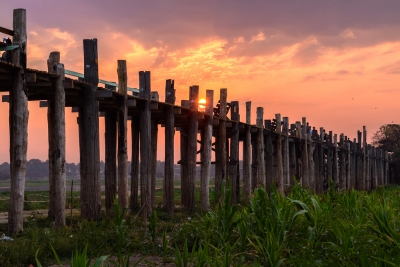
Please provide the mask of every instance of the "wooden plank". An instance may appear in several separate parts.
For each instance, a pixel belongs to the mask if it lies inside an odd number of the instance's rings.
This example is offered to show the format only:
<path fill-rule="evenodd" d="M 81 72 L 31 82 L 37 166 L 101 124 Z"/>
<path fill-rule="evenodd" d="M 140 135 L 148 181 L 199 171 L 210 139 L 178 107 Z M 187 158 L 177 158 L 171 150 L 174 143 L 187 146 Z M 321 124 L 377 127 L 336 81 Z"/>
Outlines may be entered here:
<path fill-rule="evenodd" d="M 39 103 L 39 107 L 43 108 L 44 107 L 49 107 L 49 104 L 47 100 L 43 101 L 40 101 Z"/>
<path fill-rule="evenodd" d="M 30 82 L 36 82 L 36 73 L 26 73 L 24 74 L 25 78 L 25 82 L 29 83 Z"/>
<path fill-rule="evenodd" d="M 14 31 L 3 27 L 0 27 L 0 32 L 11 36 L 14 36 Z"/>
<path fill-rule="evenodd" d="M 130 209 L 133 210 L 139 208 L 138 195 L 139 197 L 139 153 L 140 149 L 139 147 L 140 139 L 139 135 L 140 131 L 140 118 L 136 117 L 132 120 L 131 124 L 132 140 L 132 150 L 131 173 L 131 188 L 130 205 Z"/>
<path fill-rule="evenodd" d="M 163 192 L 163 205 L 166 209 L 168 215 L 173 217 L 174 213 L 174 150 L 174 125 L 175 121 L 174 112 L 175 110 L 173 106 L 175 103 L 175 97 L 174 80 L 169 79 L 166 80 L 165 95 L 166 95 L 165 102 L 172 105 L 165 106 L 165 120 L 166 118 L 165 127 L 165 170 Z"/>
<path fill-rule="evenodd" d="M 118 78 L 118 85 L 119 105 L 117 113 L 118 115 L 118 153 L 117 157 L 118 163 L 118 203 L 121 209 L 128 208 L 128 168 L 127 141 L 127 69 L 126 60 L 118 60 L 118 66 L 117 70 Z M 108 90 L 103 91 L 108 92 L 112 95 L 112 91 Z"/>
<path fill-rule="evenodd" d="M 109 90 L 99 90 L 97 91 L 96 92 L 96 97 L 97 99 L 102 98 L 109 98 L 113 97 L 113 92 Z"/>
<path fill-rule="evenodd" d="M 249 102 L 246 102 L 246 122 L 245 131 L 245 139 L 243 143 L 243 198 L 244 200 L 248 200 L 250 196 L 252 187 L 251 186 L 251 132 L 250 134 L 251 125 L 250 127 L 251 121 L 251 101 L 247 101 Z"/>
<path fill-rule="evenodd" d="M 179 107 L 173 107 L 173 113 L 174 115 L 178 115 L 181 114 L 181 108 Z"/>
<path fill-rule="evenodd" d="M 200 194 L 201 206 L 203 210 L 208 210 L 210 207 L 209 190 L 209 186 L 211 171 L 211 164 L 212 142 L 212 123 L 213 107 L 214 105 L 213 100 L 214 90 L 206 90 L 206 103 L 205 112 L 208 116 L 205 117 L 205 121 L 203 129 L 201 136 L 201 166 L 200 189 Z"/>
<path fill-rule="evenodd" d="M 127 100 L 126 104 L 128 108 L 131 107 L 136 107 L 136 100 L 134 99 L 127 99 Z"/>
<path fill-rule="evenodd" d="M 101 213 L 100 171 L 99 134 L 99 123 L 98 116 L 99 110 L 96 96 L 98 81 L 98 64 L 97 39 L 83 39 L 84 55 L 84 79 L 87 84 L 82 88 L 82 101 L 85 103 L 79 110 L 80 123 L 79 124 L 80 155 L 81 160 L 80 164 L 81 176 L 80 202 L 81 216 L 86 219 L 92 219 L 96 220 L 100 219 Z"/>
<path fill-rule="evenodd" d="M 9 112 L 10 146 L 10 200 L 8 216 L 8 230 L 11 235 L 23 230 L 23 217 L 24 195 L 26 168 L 27 138 L 28 132 L 28 101 L 26 93 L 24 90 L 25 86 L 24 81 L 22 78 L 26 67 L 26 47 L 27 43 L 26 22 L 26 9 L 14 9 L 13 14 L 13 28 L 15 31 L 13 35 L 13 43 L 22 47 L 12 51 L 12 64 L 16 65 L 20 65 L 24 68 L 14 70 L 13 81 L 13 87 L 10 91 L 10 96 L 9 100 L 10 106 Z"/>
<path fill-rule="evenodd" d="M 2 102 L 10 102 L 10 95 L 2 95 Z"/>

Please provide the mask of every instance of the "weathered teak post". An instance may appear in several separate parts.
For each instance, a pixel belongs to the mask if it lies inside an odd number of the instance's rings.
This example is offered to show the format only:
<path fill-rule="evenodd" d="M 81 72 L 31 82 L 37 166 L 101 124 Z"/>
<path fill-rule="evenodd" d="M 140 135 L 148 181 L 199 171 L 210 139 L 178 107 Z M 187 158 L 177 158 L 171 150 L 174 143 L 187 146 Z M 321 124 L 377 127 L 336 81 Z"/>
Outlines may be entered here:
<path fill-rule="evenodd" d="M 26 9 L 15 9 L 13 13 L 13 27 L 14 31 L 13 40 L 13 44 L 20 46 L 12 52 L 12 63 L 21 67 L 13 72 L 13 86 L 9 96 L 9 116 L 10 138 L 10 199 L 8 217 L 8 231 L 11 233 L 16 233 L 23 230 L 23 212 L 25 184 L 26 166 L 27 140 L 27 129 L 29 116 L 25 83 L 23 78 L 26 65 L 26 47 L 27 43 L 26 24 Z"/>
<path fill-rule="evenodd" d="M 308 160 L 309 162 L 308 153 L 308 145 L 307 147 L 309 133 L 307 131 L 307 122 L 305 117 L 303 117 L 302 120 L 302 127 L 301 125 L 302 133 L 302 143 L 303 141 L 302 150 L 302 155 L 301 159 L 302 163 L 302 186 L 306 188 L 310 188 L 309 173 L 309 167 Z"/>
<path fill-rule="evenodd" d="M 251 192 L 253 192 L 257 185 L 258 170 L 257 163 L 257 128 L 250 126 L 251 132 L 251 133 L 255 132 L 252 135 L 251 140 Z"/>
<path fill-rule="evenodd" d="M 265 180 L 266 186 L 265 187 L 270 193 L 270 189 L 273 182 L 275 178 L 275 174 L 274 161 L 274 147 L 273 138 L 274 134 L 273 132 L 271 120 L 264 120 L 264 128 L 267 130 L 264 134 L 264 150 L 265 176 Z"/>
<path fill-rule="evenodd" d="M 174 80 L 169 79 L 166 80 L 165 95 L 165 102 L 169 104 L 164 110 L 165 114 L 166 121 L 165 126 L 165 170 L 163 192 L 163 198 L 165 201 L 165 207 L 168 215 L 173 217 L 174 213 L 174 131 L 175 133 L 174 122 L 173 106 L 175 103 L 175 97 Z"/>
<path fill-rule="evenodd" d="M 139 79 L 140 97 L 144 99 L 140 108 L 140 181 L 141 203 L 142 214 L 144 218 L 148 218 L 148 216 L 152 213 L 151 198 L 151 166 L 152 168 L 151 159 L 151 124 L 150 101 L 150 94 L 151 90 L 150 79 L 150 71 L 139 71 Z"/>
<path fill-rule="evenodd" d="M 363 182 L 363 186 L 362 190 L 367 190 L 368 174 L 368 164 L 367 160 L 368 156 L 367 155 L 367 151 L 366 130 L 366 126 L 363 126 L 363 130 L 362 135 L 363 139 L 362 144 L 363 142 L 362 149 L 362 172 L 363 178 L 362 176 Z"/>
<path fill-rule="evenodd" d="M 127 152 L 127 68 L 125 60 L 118 60 L 118 90 L 119 98 L 118 121 L 118 202 L 121 208 L 128 208 L 128 165 L 127 161 L 128 157 Z"/>
<path fill-rule="evenodd" d="M 198 120 L 198 104 L 199 86 L 195 85 L 190 87 L 189 100 L 189 107 L 190 111 L 189 115 L 188 140 L 187 165 L 188 171 L 187 188 L 183 189 L 187 191 L 187 201 L 185 205 L 189 213 L 193 213 L 195 206 L 195 192 L 196 170 L 197 146 Z"/>
<path fill-rule="evenodd" d="M 158 129 L 158 121 L 152 118 L 151 123 L 151 146 L 150 144 L 151 150 L 151 201 L 151 206 L 154 207 L 155 205 L 155 200 L 156 180 L 157 160 L 157 149 Z M 151 99 L 155 99 L 158 101 L 159 97 L 158 96 L 158 92 L 154 91 L 156 92 L 151 92 Z"/>
<path fill-rule="evenodd" d="M 355 177 L 354 179 L 353 171 L 355 166 L 354 162 L 353 151 L 353 145 L 349 138 L 346 142 L 347 153 L 346 174 L 347 178 L 346 187 L 348 189 L 352 189 L 354 188 L 353 184 Z"/>
<path fill-rule="evenodd" d="M 130 205 L 130 209 L 133 210 L 139 207 L 138 195 L 139 183 L 139 155 L 140 147 L 139 149 L 140 137 L 140 117 L 133 117 L 131 122 L 132 144 L 132 150 L 131 173 L 131 186 Z"/>
<path fill-rule="evenodd" d="M 180 162 L 181 170 L 181 205 L 185 205 L 187 201 L 187 192 L 186 188 L 188 187 L 188 169 L 187 164 L 188 142 L 187 136 L 188 132 L 188 127 L 186 126 L 181 126 L 180 129 L 180 154 L 181 158 Z M 181 106 L 184 108 L 189 108 L 189 101 L 187 100 L 181 100 Z"/>
<path fill-rule="evenodd" d="M 201 206 L 203 210 L 207 210 L 210 208 L 209 191 L 209 185 L 211 169 L 211 155 L 212 147 L 213 111 L 213 98 L 214 90 L 206 90 L 206 100 L 204 128 L 203 129 L 201 143 L 202 148 L 201 155 L 201 169 L 200 188 L 200 192 Z"/>
<path fill-rule="evenodd" d="M 282 129 L 283 137 L 282 154 L 283 174 L 283 188 L 284 190 L 288 187 L 290 186 L 290 176 L 289 149 L 289 136 L 288 138 L 289 132 L 289 118 L 287 117 L 283 117 L 283 125 Z"/>
<path fill-rule="evenodd" d="M 218 133 L 218 137 L 216 141 L 216 153 L 215 176 L 215 189 L 218 195 L 222 194 L 221 193 L 221 185 L 223 180 L 227 178 L 227 169 L 226 165 L 227 159 L 226 153 L 227 149 L 226 144 L 226 124 L 227 90 L 228 89 L 224 88 L 220 90 L 220 97 L 219 118 Z"/>
<path fill-rule="evenodd" d="M 117 115 L 116 111 L 112 110 L 108 110 L 105 113 L 104 121 L 105 119 L 105 203 L 106 211 L 110 212 L 113 208 L 115 198 L 117 189 L 116 181 L 117 173 L 117 164 L 116 166 L 117 158 L 116 156 L 117 152 L 116 146 L 117 142 Z M 116 87 L 108 85 L 105 85 L 105 88 L 112 91 L 116 91 Z"/>
<path fill-rule="evenodd" d="M 309 188 L 311 191 L 315 191 L 315 167 L 314 156 L 315 144 L 313 141 L 312 143 L 311 128 L 310 126 L 307 126 L 307 146 L 308 158 L 309 176 L 309 180 L 308 178 L 309 184 Z"/>
<path fill-rule="evenodd" d="M 79 110 L 79 126 L 80 154 L 81 186 L 80 197 L 81 217 L 88 219 L 100 219 L 101 200 L 100 183 L 100 166 L 99 143 L 99 120 L 98 116 L 99 110 L 99 106 L 96 95 L 98 84 L 98 62 L 97 39 L 83 39 L 84 55 L 84 81 L 89 84 L 83 87 L 82 94 L 82 105 Z"/>
<path fill-rule="evenodd" d="M 282 128 L 281 115 L 279 114 L 275 114 L 276 125 L 275 144 L 275 155 L 276 153 L 275 159 L 276 169 L 275 167 L 274 180 L 275 184 L 279 192 L 283 193 L 284 191 L 283 167 L 282 146 Z"/>
<path fill-rule="evenodd" d="M 244 201 L 248 199 L 251 193 L 251 138 L 251 102 L 246 102 L 246 122 L 245 131 L 245 139 L 243 143 L 243 195 Z"/>
<path fill-rule="evenodd" d="M 314 173 L 313 188 L 318 194 L 320 182 L 320 172 L 321 174 L 320 166 L 320 147 L 321 143 L 320 141 L 320 137 L 317 130 L 314 128 L 313 127 L 312 134 L 312 139 L 314 142 L 314 146 L 315 146 L 313 155 L 314 167 Z"/>
<path fill-rule="evenodd" d="M 257 159 L 257 182 L 256 186 L 266 188 L 267 185 L 266 180 L 265 162 L 264 159 L 264 132 L 263 119 L 263 115 L 264 109 L 261 107 L 257 107 L 256 114 L 257 112 L 256 126 L 258 127 L 257 130 L 257 153 L 256 151 Z"/>
<path fill-rule="evenodd" d="M 55 219 L 55 227 L 60 227 L 65 226 L 65 212 L 66 190 L 66 179 L 65 156 L 65 102 L 64 79 L 64 65 L 60 63 L 60 52 L 51 52 L 47 62 L 49 73 L 58 76 L 53 80 L 54 90 L 54 94 L 48 103 L 49 151 L 49 166 L 51 166 L 49 171 L 50 183 L 50 207 L 49 214 L 53 215 Z"/>
<path fill-rule="evenodd" d="M 361 146 L 362 135 L 361 131 L 357 131 L 357 141 L 356 160 L 356 189 L 358 190 L 362 190 L 364 189 L 363 170 L 362 165 L 363 167 L 363 160 Z"/>
<path fill-rule="evenodd" d="M 290 133 L 291 139 L 289 142 L 289 186 L 293 186 L 294 184 L 294 178 L 298 180 L 299 179 L 297 171 L 297 164 L 296 147 L 296 143 L 293 137 L 295 136 L 295 131 L 296 127 L 295 124 L 291 124 L 290 126 L 291 128 Z"/>
<path fill-rule="evenodd" d="M 337 184 L 339 184 L 338 169 L 338 156 L 337 139 L 337 134 L 334 134 L 333 151 L 333 163 L 332 180 Z"/>
<path fill-rule="evenodd" d="M 229 177 L 231 181 L 231 200 L 232 204 L 236 204 L 240 199 L 240 184 L 238 172 L 239 158 L 239 101 L 231 101 L 231 118 L 232 122 L 231 135 L 230 149 L 229 166 Z"/>
<path fill-rule="evenodd" d="M 330 184 L 330 180 L 334 179 L 333 178 L 333 165 L 332 163 L 333 159 L 332 152 L 333 142 L 333 138 L 332 131 L 329 131 L 329 133 L 326 144 L 327 144 L 327 151 L 326 149 L 327 157 L 327 179 L 326 183 L 328 188 Z"/>
<path fill-rule="evenodd" d="M 377 166 L 378 168 L 377 159 L 377 150 L 374 148 L 376 147 L 371 146 L 371 159 L 370 157 L 372 173 L 371 178 L 371 189 L 377 189 L 378 187 L 378 173 Z"/>
<path fill-rule="evenodd" d="M 339 163 L 340 161 L 339 176 L 339 188 L 342 189 L 346 189 L 346 149 L 344 137 L 344 133 L 340 134 L 340 151 L 339 158 L 340 156 Z"/>

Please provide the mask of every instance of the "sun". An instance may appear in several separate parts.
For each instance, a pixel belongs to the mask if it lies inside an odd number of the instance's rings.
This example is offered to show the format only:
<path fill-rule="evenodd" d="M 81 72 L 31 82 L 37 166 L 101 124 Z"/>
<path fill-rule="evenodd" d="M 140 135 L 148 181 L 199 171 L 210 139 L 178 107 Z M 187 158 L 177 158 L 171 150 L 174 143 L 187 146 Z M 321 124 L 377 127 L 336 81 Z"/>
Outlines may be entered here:
<path fill-rule="evenodd" d="M 199 108 L 204 109 L 205 109 L 206 99 L 202 98 L 199 100 Z"/>

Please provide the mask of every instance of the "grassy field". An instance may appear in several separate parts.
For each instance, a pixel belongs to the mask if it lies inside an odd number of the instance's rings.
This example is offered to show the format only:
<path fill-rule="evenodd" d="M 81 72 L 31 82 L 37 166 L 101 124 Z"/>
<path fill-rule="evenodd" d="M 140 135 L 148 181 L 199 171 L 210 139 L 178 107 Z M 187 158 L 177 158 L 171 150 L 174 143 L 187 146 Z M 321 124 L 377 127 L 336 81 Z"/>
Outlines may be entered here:
<path fill-rule="evenodd" d="M 166 215 L 161 205 L 157 206 L 151 218 L 146 222 L 138 215 L 138 211 L 131 211 L 125 217 L 116 211 L 110 215 L 103 214 L 102 219 L 97 222 L 83 220 L 76 216 L 67 218 L 67 227 L 55 231 L 51 220 L 33 215 L 24 222 L 24 232 L 12 237 L 14 241 L 0 241 L 0 266 L 27 266 L 35 261 L 35 253 L 39 248 L 38 257 L 44 265 L 56 263 L 49 244 L 51 244 L 63 262 L 68 262 L 72 252 L 77 248 L 81 250 L 87 245 L 89 258 L 107 254 L 116 261 L 116 265 L 108 262 L 109 266 L 121 266 L 126 256 L 146 255 L 150 258 L 157 256 L 162 259 L 156 263 L 146 262 L 147 266 L 158 266 L 163 260 L 169 266 L 360 266 L 400 266 L 400 223 L 399 218 L 400 204 L 399 187 L 390 186 L 371 192 L 337 192 L 332 190 L 322 195 L 315 195 L 296 185 L 285 197 L 274 191 L 268 195 L 263 189 L 256 189 L 255 193 L 249 201 L 234 205 L 230 205 L 230 189 L 219 199 L 212 193 L 213 209 L 207 212 L 198 211 L 188 216 L 183 209 L 177 208 L 173 219 Z M 30 192 L 25 198 L 45 201 L 47 192 Z M 157 190 L 157 203 L 161 203 L 161 190 Z M 179 204 L 180 189 L 176 189 L 176 203 Z M 6 231 L 6 225 L 0 225 L 0 234 Z M 7 198 L 7 193 L 1 193 L 0 199 Z M 76 198 L 75 207 L 79 207 L 79 198 Z"/>

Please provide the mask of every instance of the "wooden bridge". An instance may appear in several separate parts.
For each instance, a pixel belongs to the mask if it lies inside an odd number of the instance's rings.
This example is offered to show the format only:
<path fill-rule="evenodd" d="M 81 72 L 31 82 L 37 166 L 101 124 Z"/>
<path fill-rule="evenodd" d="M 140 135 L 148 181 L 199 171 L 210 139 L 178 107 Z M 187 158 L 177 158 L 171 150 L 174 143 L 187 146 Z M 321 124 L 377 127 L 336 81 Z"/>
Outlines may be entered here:
<path fill-rule="evenodd" d="M 157 92 L 151 92 L 150 71 L 139 71 L 139 90 L 134 90 L 134 95 L 128 95 L 126 60 L 118 60 L 118 84 L 100 80 L 105 86 L 99 88 L 97 39 L 83 40 L 84 56 L 84 70 L 83 79 L 73 79 L 65 77 L 64 65 L 60 63 L 60 52 L 50 52 L 47 72 L 26 68 L 27 55 L 26 14 L 25 9 L 15 9 L 14 13 L 13 30 L 0 27 L 0 31 L 13 37 L 12 44 L 0 43 L 0 50 L 7 51 L 0 63 L 0 92 L 10 92 L 3 97 L 3 102 L 9 102 L 11 190 L 9 210 L 9 231 L 13 233 L 23 230 L 22 217 L 26 163 L 28 114 L 27 101 L 39 101 L 41 107 L 47 107 L 48 114 L 50 202 L 49 216 L 54 217 L 56 226 L 65 225 L 66 178 L 65 173 L 65 107 L 73 107 L 73 111 L 78 112 L 81 184 L 81 214 L 83 218 L 96 219 L 100 218 L 99 117 L 103 116 L 105 120 L 105 180 L 106 210 L 110 210 L 117 195 L 120 206 L 141 209 L 143 216 L 149 216 L 155 203 L 155 180 L 158 125 L 165 126 L 165 173 L 163 191 L 163 204 L 169 215 L 174 216 L 174 130 L 180 131 L 181 199 L 181 203 L 189 213 L 195 209 L 195 194 L 196 166 L 201 165 L 200 185 L 201 209 L 209 209 L 209 184 L 211 176 L 215 176 L 215 190 L 220 194 L 222 182 L 228 180 L 232 189 L 232 202 L 245 201 L 256 187 L 270 188 L 275 186 L 283 193 L 295 184 L 294 177 L 306 188 L 321 193 L 328 189 L 328 182 L 331 178 L 339 189 L 371 190 L 390 182 L 391 172 L 389 166 L 390 154 L 367 144 L 366 128 L 357 132 L 357 139 L 350 140 L 343 134 L 338 135 L 308 125 L 306 118 L 291 124 L 288 118 L 276 113 L 273 120 L 264 120 L 263 107 L 257 107 L 257 117 L 254 125 L 251 116 L 251 102 L 246 102 L 245 122 L 240 122 L 239 101 L 228 101 L 226 89 L 220 89 L 218 96 L 214 96 L 214 90 L 206 90 L 206 102 L 204 112 L 198 109 L 199 86 L 194 85 L 189 88 L 188 99 L 176 105 L 174 80 L 166 80 L 164 102 L 160 101 Z M 128 121 L 132 130 L 131 189 L 128 188 L 127 137 Z M 239 176 L 239 158 L 243 159 L 243 175 Z M 210 173 L 211 163 L 215 163 L 215 175 Z M 243 155 L 239 157 L 239 146 L 242 142 Z M 215 152 L 215 162 L 211 162 L 212 152 Z M 199 153 L 201 161 L 196 161 Z"/>

